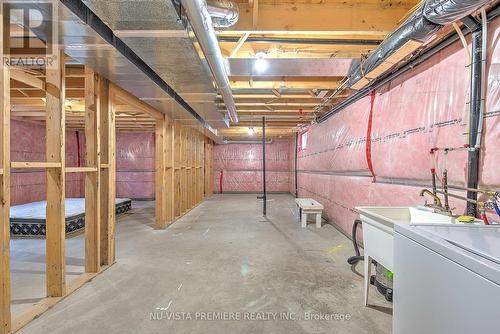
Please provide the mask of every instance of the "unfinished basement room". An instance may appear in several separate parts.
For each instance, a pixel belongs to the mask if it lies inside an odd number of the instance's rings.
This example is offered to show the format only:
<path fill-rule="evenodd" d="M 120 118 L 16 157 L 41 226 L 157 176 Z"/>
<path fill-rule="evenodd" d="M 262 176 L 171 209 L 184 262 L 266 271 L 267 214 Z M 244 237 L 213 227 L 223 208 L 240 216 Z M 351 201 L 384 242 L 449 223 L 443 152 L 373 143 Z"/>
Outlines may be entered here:
<path fill-rule="evenodd" d="M 0 334 L 236 333 L 241 334 L 455 334 L 500 333 L 500 0 L 0 0 L 0 100 Z"/>

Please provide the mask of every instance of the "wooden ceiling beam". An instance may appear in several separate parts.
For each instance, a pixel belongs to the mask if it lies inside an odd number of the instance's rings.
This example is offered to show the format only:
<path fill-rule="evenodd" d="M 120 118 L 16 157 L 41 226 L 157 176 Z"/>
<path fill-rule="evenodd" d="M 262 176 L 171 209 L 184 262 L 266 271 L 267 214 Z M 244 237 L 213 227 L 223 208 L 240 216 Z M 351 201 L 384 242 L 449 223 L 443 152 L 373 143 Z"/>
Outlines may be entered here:
<path fill-rule="evenodd" d="M 356 33 L 383 37 L 395 29 L 401 19 L 419 0 L 387 1 L 365 0 L 356 2 L 346 1 L 322 1 L 301 3 L 295 2 L 279 2 L 255 1 L 251 6 L 247 3 L 239 3 L 240 17 L 236 25 L 228 29 L 242 34 L 246 32 L 255 33 L 284 33 L 293 31 L 294 33 L 313 32 L 347 33 L 351 34 Z M 257 2 L 257 10 L 254 9 Z"/>

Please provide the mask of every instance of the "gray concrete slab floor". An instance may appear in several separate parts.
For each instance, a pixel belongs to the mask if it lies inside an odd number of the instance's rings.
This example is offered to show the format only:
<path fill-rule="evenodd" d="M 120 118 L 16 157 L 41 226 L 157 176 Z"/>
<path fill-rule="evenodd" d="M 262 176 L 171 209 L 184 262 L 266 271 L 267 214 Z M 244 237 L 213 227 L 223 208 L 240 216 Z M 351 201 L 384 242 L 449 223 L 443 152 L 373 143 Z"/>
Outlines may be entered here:
<path fill-rule="evenodd" d="M 363 307 L 362 276 L 352 271 L 346 260 L 353 253 L 351 241 L 329 224 L 317 230 L 313 222 L 305 229 L 301 228 L 293 198 L 288 195 L 270 195 L 267 220 L 261 216 L 261 202 L 253 195 L 214 195 L 164 230 L 154 230 L 154 202 L 134 202 L 131 212 L 117 218 L 117 260 L 116 264 L 23 328 L 19 333 L 107 333 L 356 333 L 385 334 L 391 331 L 391 306 L 373 288 L 370 297 L 373 307 Z M 29 305 L 29 300 L 44 297 L 44 240 L 13 240 L 13 305 Z M 68 276 L 83 271 L 83 240 L 81 236 L 67 240 Z"/>

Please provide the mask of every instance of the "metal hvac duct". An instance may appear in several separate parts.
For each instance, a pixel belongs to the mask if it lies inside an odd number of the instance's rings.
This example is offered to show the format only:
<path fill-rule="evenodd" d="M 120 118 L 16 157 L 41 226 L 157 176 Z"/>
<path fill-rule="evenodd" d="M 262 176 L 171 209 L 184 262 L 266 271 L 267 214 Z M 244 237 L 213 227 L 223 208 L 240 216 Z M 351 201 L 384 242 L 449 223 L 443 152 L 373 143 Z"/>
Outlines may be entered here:
<path fill-rule="evenodd" d="M 194 33 L 206 58 L 228 112 L 230 120 L 234 123 L 238 123 L 238 117 L 234 100 L 228 78 L 227 72 L 214 30 L 211 17 L 208 11 L 208 7 L 205 0 L 180 0 L 188 18 Z"/>
<path fill-rule="evenodd" d="M 377 67 L 406 43 L 411 40 L 425 42 L 444 26 L 471 14 L 491 1 L 492 0 L 427 0 L 401 25 L 392 33 L 372 52 L 368 58 L 350 70 L 348 76 L 348 86 L 350 87 L 362 78 L 365 74 L 370 72 Z"/>
<path fill-rule="evenodd" d="M 214 27 L 224 27 L 222 28 L 230 27 L 234 25 L 238 22 L 239 18 L 239 10 L 238 6 L 234 2 L 225 0 L 207 0 L 207 6 L 208 12 L 212 18 L 212 22 Z"/>

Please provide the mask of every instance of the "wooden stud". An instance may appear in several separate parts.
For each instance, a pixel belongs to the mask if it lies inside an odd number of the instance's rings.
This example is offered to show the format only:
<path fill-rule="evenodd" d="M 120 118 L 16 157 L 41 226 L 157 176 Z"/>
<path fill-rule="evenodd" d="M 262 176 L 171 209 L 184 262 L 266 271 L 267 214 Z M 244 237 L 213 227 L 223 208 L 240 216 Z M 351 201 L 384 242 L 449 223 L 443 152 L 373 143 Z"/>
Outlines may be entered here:
<path fill-rule="evenodd" d="M 166 119 L 166 126 L 165 149 L 165 161 L 166 165 L 165 178 L 165 213 L 166 223 L 169 224 L 173 222 L 175 218 L 175 173 L 174 166 L 175 162 L 174 151 L 175 129 L 173 121 L 167 118 Z"/>
<path fill-rule="evenodd" d="M 101 226 L 101 232 L 104 228 L 106 232 L 101 234 L 101 238 L 105 238 L 106 241 L 101 243 L 101 261 L 103 265 L 110 265 L 115 262 L 116 246 L 115 238 L 116 234 L 116 211 L 115 207 L 116 191 L 116 99 L 113 93 L 109 89 L 108 98 L 108 125 L 107 129 L 108 139 L 108 145 L 106 153 L 107 161 L 106 160 L 107 171 L 101 175 L 103 184 L 103 188 L 109 189 L 107 195 L 108 199 L 107 214 L 108 218 L 104 226 Z"/>
<path fill-rule="evenodd" d="M 65 177 L 64 169 L 65 161 L 65 114 L 64 110 L 65 92 L 65 55 L 62 50 L 57 53 L 57 59 L 46 70 L 46 161 L 50 163 L 59 163 L 58 167 L 47 168 L 46 175 L 47 200 L 46 215 L 46 272 L 47 296 L 52 297 L 60 297 L 64 295 L 66 286 L 65 277 Z"/>
<path fill-rule="evenodd" d="M 181 211 L 183 215 L 188 209 L 187 199 L 188 201 L 187 180 L 187 135 L 185 127 L 181 127 L 181 144 L 180 142 L 181 150 L 181 184 L 180 188 L 181 194 Z"/>
<path fill-rule="evenodd" d="M 179 122 L 174 122 L 174 183 L 175 191 L 174 195 L 175 201 L 175 206 L 174 211 L 175 217 L 179 217 L 182 213 L 181 180 L 181 144 L 180 146 L 181 138 L 181 128 Z"/>
<path fill-rule="evenodd" d="M 101 203 L 100 214 L 100 260 L 102 266 L 114 264 L 115 259 L 115 251 L 114 247 L 115 243 L 115 189 L 116 185 L 115 174 L 115 113 L 116 103 L 109 86 L 109 81 L 101 77 L 99 82 L 100 122 L 100 185 L 100 199 Z"/>
<path fill-rule="evenodd" d="M 159 229 L 164 229 L 166 225 L 166 209 L 165 178 L 166 164 L 165 166 L 166 158 L 166 120 L 165 118 L 156 120 L 155 141 L 155 206 L 156 228 Z"/>
<path fill-rule="evenodd" d="M 99 75 L 86 66 L 85 71 L 85 105 L 86 109 L 85 116 L 86 160 L 87 167 L 97 168 L 98 173 L 89 173 L 85 174 L 85 272 L 90 273 L 98 273 L 101 262 L 100 257 L 100 209 L 101 205 L 100 196 L 100 135 L 99 131 L 100 105 L 100 96 L 99 92 L 100 84 L 100 79 Z"/>
<path fill-rule="evenodd" d="M 10 205 L 10 78 L 9 67 L 2 62 L 0 66 L 0 89 L 2 110 L 0 112 L 0 166 L 3 171 L 0 177 L 0 243 L 1 250 L 0 261 L 0 334 L 6 334 L 10 332 L 11 324 L 11 315 L 10 306 L 11 302 L 10 257 L 10 219 L 9 215 Z M 3 60 L 3 39 L 0 43 L 0 52 Z M 0 24 L 0 35 L 3 35 L 3 26 Z"/>

